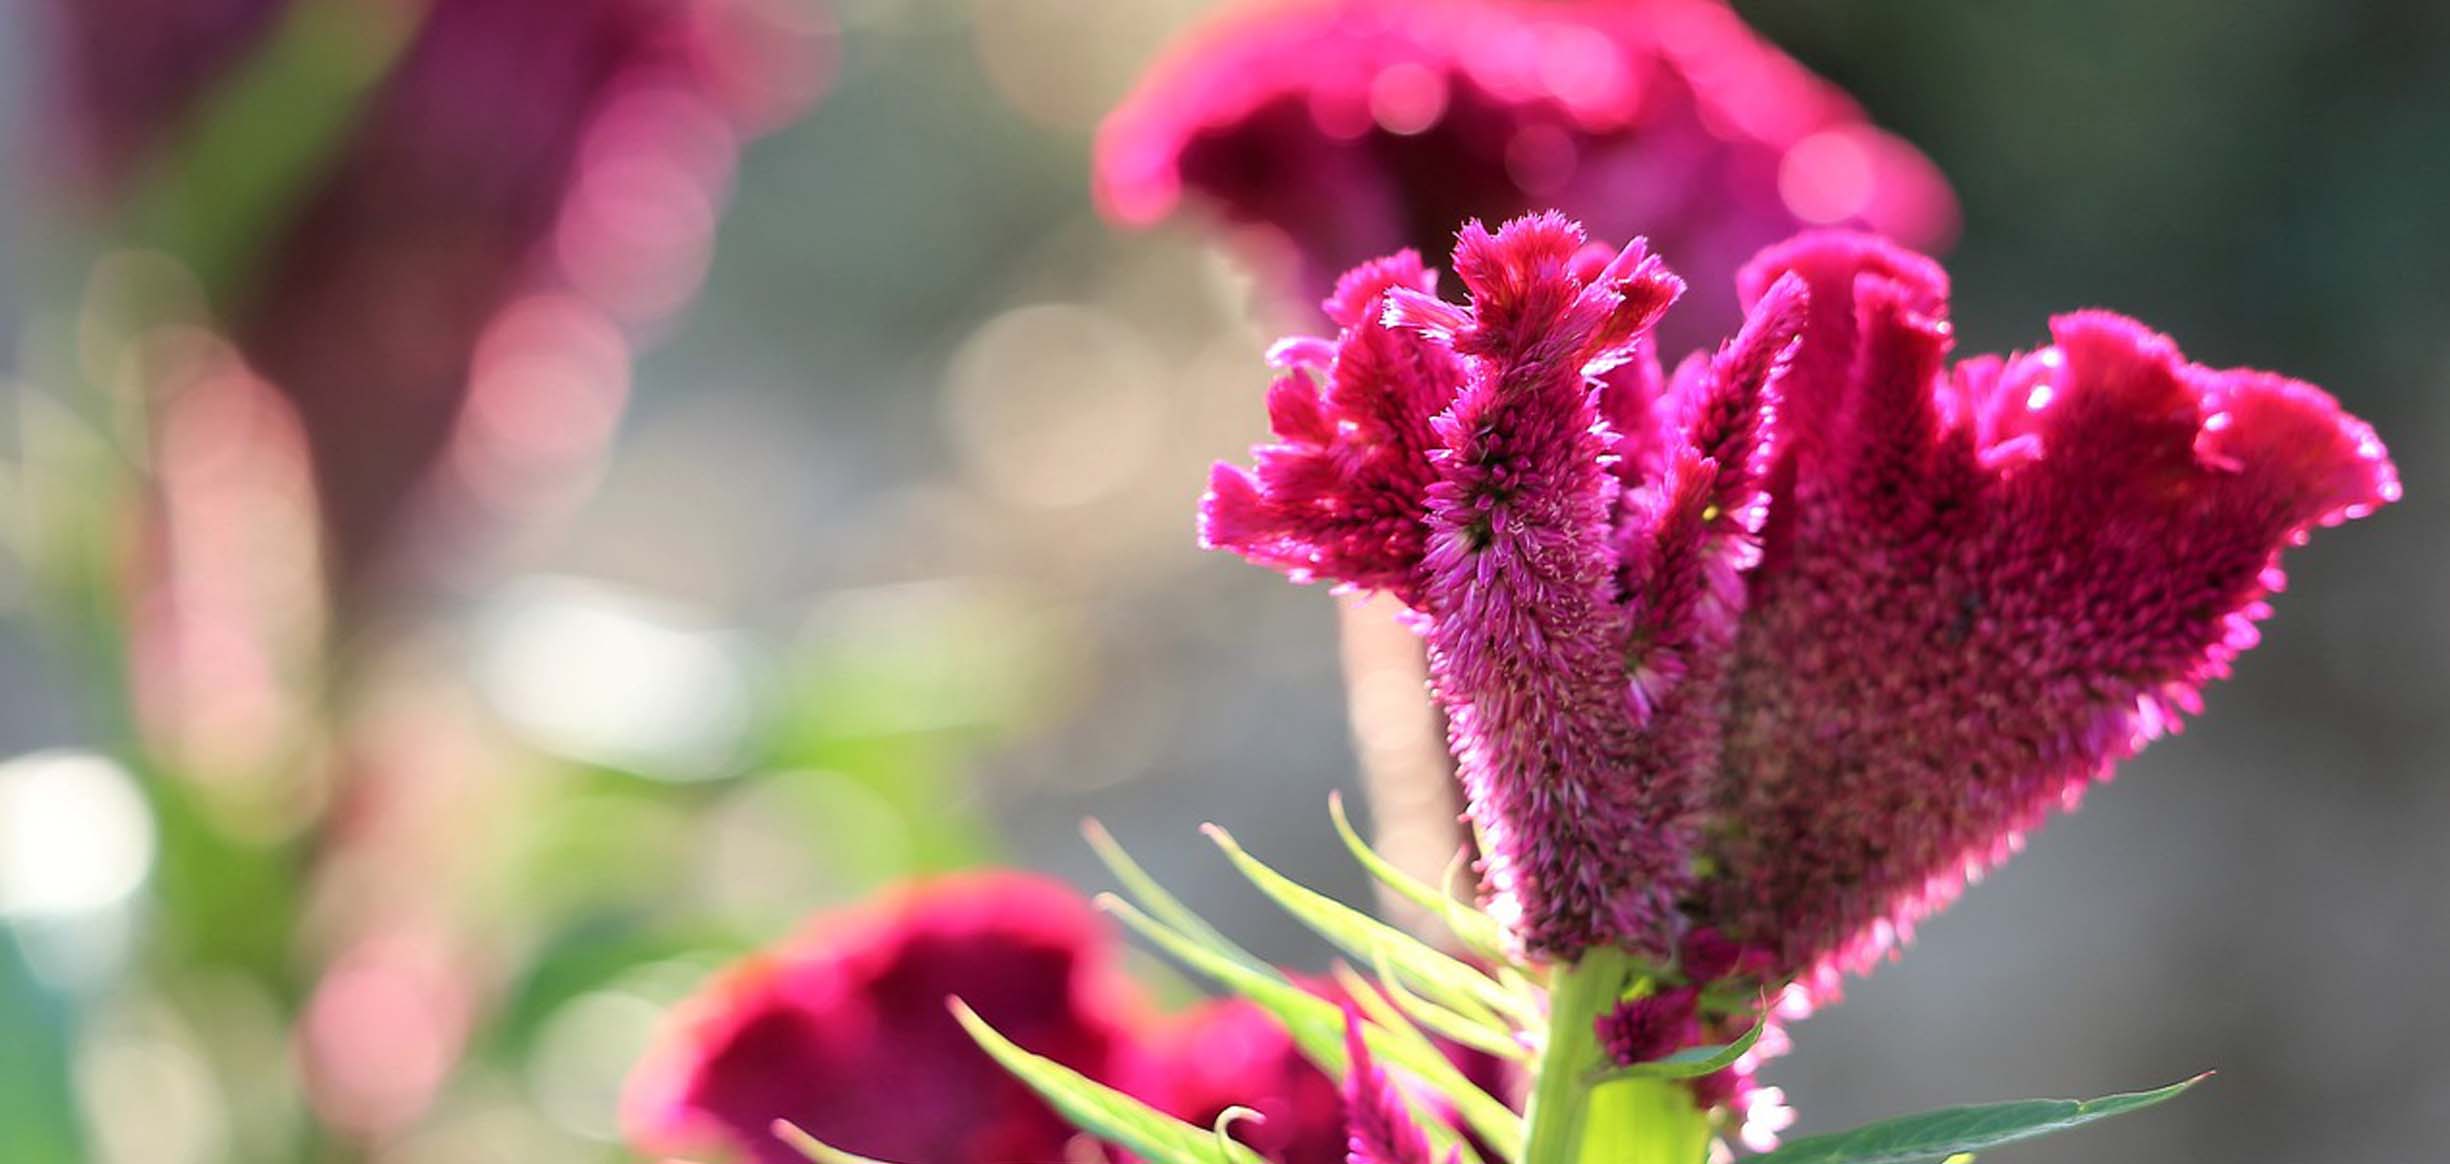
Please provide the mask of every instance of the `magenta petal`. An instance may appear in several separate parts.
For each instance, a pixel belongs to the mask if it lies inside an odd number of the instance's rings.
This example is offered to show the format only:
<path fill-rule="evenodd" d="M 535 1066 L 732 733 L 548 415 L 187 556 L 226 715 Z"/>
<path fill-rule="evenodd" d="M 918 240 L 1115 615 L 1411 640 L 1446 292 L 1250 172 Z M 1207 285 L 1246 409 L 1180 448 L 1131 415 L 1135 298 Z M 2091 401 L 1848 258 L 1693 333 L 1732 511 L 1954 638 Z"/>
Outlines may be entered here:
<path fill-rule="evenodd" d="M 1817 424 L 1786 443 L 1774 505 L 1781 541 L 1755 575 L 1733 688 L 1722 800 L 1727 819 L 1712 910 L 1736 938 L 1777 947 L 1787 974 L 1862 968 L 2019 843 L 2023 834 L 2197 704 L 2197 691 L 2250 642 L 2281 551 L 2312 526 L 2359 514 L 2395 495 L 2395 477 L 2370 431 L 2313 388 L 2256 372 L 2214 372 L 2185 363 L 2172 341 L 2120 316 L 2088 311 L 2055 320 L 2053 349 L 1947 375 L 1944 287 L 1912 257 L 1870 240 L 1821 236 L 1766 255 L 1756 273 L 1792 266 L 1813 283 L 1812 321 L 1788 384 L 1789 417 Z"/>
<path fill-rule="evenodd" d="M 1324 367 L 1315 366 L 1313 351 L 1325 341 L 1285 341 L 1275 349 L 1295 365 L 1270 390 L 1267 409 L 1277 441 L 1254 448 L 1254 471 L 1217 465 L 1201 507 L 1200 534 L 1204 546 L 1231 551 L 1302 581 L 1326 580 L 1359 589 L 1388 591 L 1411 602 L 1427 535 L 1422 519 L 1432 472 L 1430 418 L 1452 400 L 1464 377 L 1461 363 L 1450 351 L 1382 322 L 1383 304 L 1393 294 L 1425 295 L 1436 283 L 1414 255 L 1400 254 L 1354 270 L 1325 305 L 1331 316 L 1349 321 L 1328 351 L 1333 355 Z"/>

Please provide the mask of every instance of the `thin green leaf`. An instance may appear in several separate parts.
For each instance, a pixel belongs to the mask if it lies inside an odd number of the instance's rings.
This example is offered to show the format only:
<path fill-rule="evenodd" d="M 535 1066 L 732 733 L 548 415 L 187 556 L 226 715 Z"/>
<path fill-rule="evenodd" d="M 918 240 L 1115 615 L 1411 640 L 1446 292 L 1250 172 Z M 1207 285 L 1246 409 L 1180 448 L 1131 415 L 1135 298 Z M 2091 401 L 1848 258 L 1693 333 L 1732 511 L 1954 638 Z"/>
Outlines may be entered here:
<path fill-rule="evenodd" d="M 1203 1164 L 1265 1164 L 1256 1153 L 1222 1135 L 1222 1128 L 1203 1128 L 1174 1119 L 1049 1059 L 1027 1052 L 1001 1035 L 957 998 L 950 1004 L 954 1014 L 978 1045 L 1076 1126 L 1155 1161 Z"/>
<path fill-rule="evenodd" d="M 2207 1076 L 2201 1076 L 2152 1091 L 2116 1095 L 2090 1100 L 2032 1100 L 1950 1108 L 1878 1122 L 1850 1131 L 1796 1140 L 1772 1152 L 1750 1158 L 1747 1164 L 1937 1164 L 1955 1157 L 2045 1135 L 2159 1104 L 2180 1094 Z"/>
<path fill-rule="evenodd" d="M 1196 971 L 1265 1009 L 1284 1026 L 1306 1057 L 1339 1080 L 1348 1068 L 1343 1048 L 1343 1013 L 1340 1007 L 1295 986 L 1277 974 L 1248 967 L 1164 926 L 1116 895 L 1100 895 L 1098 905 Z M 1363 1034 L 1373 1054 L 1405 1070 L 1447 1097 L 1475 1132 L 1507 1160 L 1514 1160 L 1522 1139 L 1521 1117 L 1471 1082 L 1441 1053 L 1422 1054 L 1391 1032 L 1371 1026 Z"/>
<path fill-rule="evenodd" d="M 1511 1031 L 1487 1026 L 1421 997 L 1402 986 L 1401 978 L 1381 957 L 1373 963 L 1378 985 L 1396 1009 L 1414 1023 L 1448 1040 L 1498 1057 L 1528 1061 L 1531 1053 Z"/>
<path fill-rule="evenodd" d="M 1516 1027 L 1530 1028 L 1542 1022 L 1536 1005 L 1530 999 L 1510 993 L 1491 978 L 1466 963 L 1428 947 L 1398 929 L 1295 882 L 1248 854 L 1222 829 L 1210 824 L 1202 828 L 1249 880 L 1303 924 L 1353 956 L 1373 963 L 1383 957 L 1438 1001 L 1495 1029 L 1507 1029 L 1507 1019 Z"/>
<path fill-rule="evenodd" d="M 771 1133 L 815 1164 L 883 1164 L 878 1161 L 839 1149 L 823 1142 L 786 1120 L 777 1119 L 771 1126 Z"/>
<path fill-rule="evenodd" d="M 1631 1065 L 1609 1066 L 1594 1074 L 1591 1081 L 1594 1086 L 1616 1080 L 1633 1078 L 1684 1079 L 1708 1075 L 1731 1066 L 1757 1043 L 1766 1024 L 1757 1021 L 1752 1028 L 1736 1039 L 1726 1044 L 1690 1047 L 1661 1058 Z"/>
<path fill-rule="evenodd" d="M 1370 874 L 1395 893 L 1439 916 L 1459 941 L 1475 954 L 1496 963 L 1507 961 L 1502 930 L 1496 920 L 1458 900 L 1455 896 L 1405 873 L 1370 847 L 1350 823 L 1340 793 L 1331 793 L 1329 807 L 1334 826 L 1350 853 Z"/>
<path fill-rule="evenodd" d="M 1093 851 L 1139 905 L 1173 929 L 1249 967 L 1272 971 L 1267 963 L 1228 938 L 1176 898 L 1140 866 L 1098 820 L 1089 817 L 1082 822 L 1082 834 Z"/>

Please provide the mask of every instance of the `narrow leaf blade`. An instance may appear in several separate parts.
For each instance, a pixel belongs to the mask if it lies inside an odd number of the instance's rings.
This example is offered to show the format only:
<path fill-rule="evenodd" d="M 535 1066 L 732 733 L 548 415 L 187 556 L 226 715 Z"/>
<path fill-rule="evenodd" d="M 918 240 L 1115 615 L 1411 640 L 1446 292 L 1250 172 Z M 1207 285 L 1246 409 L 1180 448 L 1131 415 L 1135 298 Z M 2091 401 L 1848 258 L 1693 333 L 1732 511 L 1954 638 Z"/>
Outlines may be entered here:
<path fill-rule="evenodd" d="M 1495 918 L 1470 908 L 1447 893 L 1402 871 L 1369 846 L 1350 822 L 1340 794 L 1331 794 L 1329 807 L 1334 826 L 1350 853 L 1371 875 L 1394 892 L 1441 918 L 1453 934 L 1473 953 L 1494 962 L 1505 961 L 1503 934 Z"/>
<path fill-rule="evenodd" d="M 1393 927 L 1296 882 L 1245 852 L 1225 830 L 1210 826 L 1205 830 L 1247 879 L 1299 921 L 1356 958 L 1374 964 L 1382 960 L 1413 979 L 1433 999 L 1499 1030 L 1511 1033 L 1495 1011 L 1523 1026 L 1535 1026 L 1541 1021 L 1535 1006 L 1469 965 L 1433 949 Z"/>
<path fill-rule="evenodd" d="M 1169 892 L 1134 859 L 1099 821 L 1090 817 L 1082 822 L 1083 836 L 1095 854 L 1121 884 L 1131 899 L 1176 931 L 1249 967 L 1264 968 L 1268 965 L 1223 934 Z"/>
<path fill-rule="evenodd" d="M 1754 1026 L 1736 1039 L 1726 1044 L 1689 1047 L 1658 1059 L 1625 1066 L 1611 1066 L 1599 1073 L 1595 1081 L 1599 1083 L 1628 1078 L 1677 1079 L 1697 1078 L 1732 1066 L 1757 1043 L 1766 1024 L 1757 1021 Z"/>
<path fill-rule="evenodd" d="M 1749 1158 L 1747 1164 L 1940 1164 L 1948 1159 L 2058 1132 L 2163 1103 L 2199 1083 L 2205 1075 L 2157 1089 L 2086 1100 L 2031 1100 L 1950 1108 L 1873 1123 L 1850 1131 L 1795 1140 L 1772 1152 Z"/>
<path fill-rule="evenodd" d="M 882 1162 L 837 1148 L 820 1140 L 786 1120 L 776 1120 L 770 1130 L 774 1135 L 814 1164 L 884 1164 Z"/>
<path fill-rule="evenodd" d="M 1348 1067 L 1343 1049 L 1343 1009 L 1294 985 L 1278 975 L 1244 966 L 1192 939 L 1171 930 L 1113 894 L 1100 896 L 1097 904 L 1186 965 L 1263 1008 L 1282 1023 L 1306 1057 L 1338 1079 Z M 1515 1159 L 1524 1133 L 1520 1116 L 1464 1077 L 1441 1053 L 1426 1053 L 1393 1033 L 1373 1026 L 1364 1031 L 1372 1054 L 1407 1071 L 1448 1098 L 1472 1129 L 1504 1159 Z"/>
<path fill-rule="evenodd" d="M 1204 1128 L 1179 1121 L 1057 1063 L 1024 1050 L 993 1029 L 963 1002 L 950 1003 L 954 1014 L 978 1045 L 1013 1075 L 1028 1085 L 1076 1126 L 1153 1160 L 1199 1164 L 1265 1164 L 1257 1154 L 1222 1134 L 1222 1128 Z"/>

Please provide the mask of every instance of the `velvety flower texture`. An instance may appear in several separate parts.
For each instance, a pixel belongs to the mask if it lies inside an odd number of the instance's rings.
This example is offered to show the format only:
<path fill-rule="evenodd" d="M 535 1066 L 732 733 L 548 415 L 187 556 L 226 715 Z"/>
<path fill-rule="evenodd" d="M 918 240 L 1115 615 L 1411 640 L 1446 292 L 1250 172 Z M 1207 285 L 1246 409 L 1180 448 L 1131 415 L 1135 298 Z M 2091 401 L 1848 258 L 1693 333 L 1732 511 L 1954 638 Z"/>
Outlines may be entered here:
<path fill-rule="evenodd" d="M 797 0 L 432 0 L 411 6 L 369 3 L 359 17 L 409 21 L 411 35 L 335 153 L 301 190 L 280 192 L 293 209 L 242 262 L 225 321 L 250 364 L 290 400 L 304 426 L 339 579 L 354 583 L 400 538 L 413 500 L 446 468 L 461 492 L 494 503 L 578 462 L 609 434 L 626 390 L 630 327 L 663 316 L 695 291 L 741 138 L 803 108 L 828 73 L 832 37 L 821 6 L 794 11 Z M 146 160 L 177 145 L 215 94 L 309 6 L 304 0 L 53 0 L 62 149 L 105 198 L 146 175 Z M 350 19 L 349 4 L 323 4 L 325 18 Z"/>
<path fill-rule="evenodd" d="M 1412 259 L 1358 269 L 1338 295 L 1339 338 L 1279 345 L 1292 370 L 1269 394 L 1279 441 L 1260 450 L 1257 472 L 1220 465 L 1203 508 L 1203 540 L 1294 575 L 1398 593 L 1424 636 L 1484 851 L 1484 890 L 1529 953 L 1560 960 L 1609 942 L 1670 964 L 1680 940 L 1709 970 L 1828 989 L 1840 970 L 1860 969 L 2119 760 L 2197 708 L 2197 691 L 2251 644 L 2284 547 L 2398 496 L 2396 474 L 2371 430 L 2314 387 L 2263 372 L 2203 368 L 2140 323 L 2097 310 L 2058 317 L 2047 348 L 1950 364 L 1946 279 L 1931 260 L 1863 233 L 1813 232 L 1762 253 L 1742 274 L 1748 322 L 1720 352 L 1661 376 L 1633 337 L 1673 280 L 1634 249 L 1604 263 L 1555 216 L 1464 230 L 1454 256 L 1469 305 L 1438 301 Z M 1597 378 L 1625 358 L 1634 374 Z"/>
<path fill-rule="evenodd" d="M 1326 0 L 1238 13 L 1192 36 L 1160 62 L 1100 131 L 1095 191 L 1108 214 L 1132 225 L 1159 221 L 1187 200 L 1238 228 L 1246 250 L 1289 280 L 1298 299 L 1317 300 L 1347 267 L 1405 246 L 1441 255 L 1465 218 L 1493 221 L 1555 206 L 1607 238 L 1645 232 L 1667 262 L 1708 279 L 1672 325 L 1671 338 L 1724 336 L 1739 312 L 1725 279 L 1751 253 L 1807 225 L 1858 225 L 1922 247 L 1942 244 L 1955 232 L 1955 203 L 1942 177 L 1913 147 L 1869 125 L 1851 100 L 1761 39 L 1719 0 Z"/>
<path fill-rule="evenodd" d="M 914 883 L 850 913 L 818 919 L 795 941 L 731 968 L 674 1012 L 664 1036 L 633 1073 L 624 1098 L 624 1126 L 633 1143 L 649 1153 L 725 1147 L 764 1164 L 800 1163 L 767 1129 L 784 1118 L 837 1147 L 896 1164 L 1042 1164 L 1069 1159 L 1074 1130 L 977 1048 L 946 1010 L 946 998 L 958 995 L 1013 1041 L 1189 1122 L 1208 1127 L 1229 1107 L 1253 1108 L 1261 1118 L 1235 1123 L 1234 1136 L 1275 1164 L 1344 1164 L 1348 1147 L 1347 1092 L 1307 1060 L 1280 1023 L 1246 999 L 1221 997 L 1172 1016 L 1155 1013 L 1133 981 L 1119 971 L 1112 932 L 1074 892 L 1058 883 L 1023 874 L 989 872 Z M 1449 1046 L 1467 1076 L 1497 1089 L 1497 1059 Z M 1305 988 L 1342 1003 L 1334 984 L 1303 982 Z"/>

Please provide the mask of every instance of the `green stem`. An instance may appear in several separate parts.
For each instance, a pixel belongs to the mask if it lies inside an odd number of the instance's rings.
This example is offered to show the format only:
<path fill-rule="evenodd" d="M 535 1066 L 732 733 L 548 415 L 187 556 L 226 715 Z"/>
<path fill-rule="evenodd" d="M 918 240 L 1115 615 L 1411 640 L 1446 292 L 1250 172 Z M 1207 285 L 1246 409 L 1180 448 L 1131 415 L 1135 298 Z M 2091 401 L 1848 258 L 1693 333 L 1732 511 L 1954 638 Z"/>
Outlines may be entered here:
<path fill-rule="evenodd" d="M 1594 1026 L 1596 1019 L 1616 1003 L 1635 974 L 1635 963 L 1621 951 L 1597 948 L 1572 965 L 1558 968 L 1551 978 L 1549 1031 L 1526 1110 L 1527 1132 L 1522 1164 L 1700 1164 L 1709 1143 L 1709 1126 L 1682 1083 L 1655 1079 L 1623 1079 L 1593 1087 L 1591 1080 L 1603 1061 Z"/>
<path fill-rule="evenodd" d="M 1579 1164 L 1592 1091 L 1586 1077 L 1601 1063 L 1594 1023 L 1621 995 L 1632 971 L 1631 961 L 1619 950 L 1594 948 L 1573 964 L 1554 969 L 1550 984 L 1550 1025 L 1526 1110 L 1527 1132 L 1522 1164 Z"/>
<path fill-rule="evenodd" d="M 1585 1164 L 1700 1164 L 1706 1157 L 1710 1136 L 1708 1121 L 1695 1106 L 1689 1088 L 1679 1081 L 1639 1078 L 1616 1080 L 1593 1089 L 1585 1129 Z"/>

